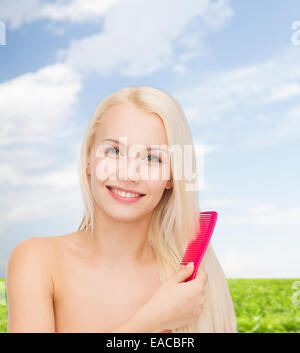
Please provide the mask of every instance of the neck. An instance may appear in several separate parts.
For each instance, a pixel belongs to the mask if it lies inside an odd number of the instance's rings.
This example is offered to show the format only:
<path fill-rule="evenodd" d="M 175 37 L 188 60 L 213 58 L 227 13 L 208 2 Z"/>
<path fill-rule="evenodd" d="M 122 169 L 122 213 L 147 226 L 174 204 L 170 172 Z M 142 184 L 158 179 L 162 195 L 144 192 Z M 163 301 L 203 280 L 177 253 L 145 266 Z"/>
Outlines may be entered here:
<path fill-rule="evenodd" d="M 152 247 L 148 241 L 148 231 L 152 215 L 151 213 L 137 220 L 128 221 L 124 221 L 111 217 L 98 208 L 95 208 L 94 231 L 88 231 L 88 237 L 89 247 L 95 256 L 101 259 L 107 266 L 127 266 L 146 265 L 155 261 L 155 255 Z"/>

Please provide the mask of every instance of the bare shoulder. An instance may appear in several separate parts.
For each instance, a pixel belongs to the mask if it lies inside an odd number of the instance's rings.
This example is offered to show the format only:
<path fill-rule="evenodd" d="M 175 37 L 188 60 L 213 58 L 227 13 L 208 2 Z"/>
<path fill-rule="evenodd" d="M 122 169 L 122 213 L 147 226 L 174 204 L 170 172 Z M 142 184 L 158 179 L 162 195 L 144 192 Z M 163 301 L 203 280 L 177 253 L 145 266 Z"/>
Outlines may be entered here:
<path fill-rule="evenodd" d="M 27 259 L 33 261 L 39 260 L 45 263 L 49 257 L 50 258 L 52 253 L 57 246 L 57 242 L 56 237 L 32 237 L 22 241 L 16 245 L 10 255 L 9 262 L 13 260 L 16 261 Z"/>
<path fill-rule="evenodd" d="M 46 259 L 48 257 L 53 254 L 53 252 L 59 251 L 63 246 L 65 242 L 71 239 L 75 236 L 76 232 L 75 233 L 71 233 L 64 235 L 52 236 L 48 236 L 32 237 L 24 240 L 17 244 L 10 255 L 23 255 L 27 254 L 34 255 L 34 257 L 38 257 Z"/>
<path fill-rule="evenodd" d="M 45 251 L 47 247 L 51 246 L 52 248 L 53 246 L 53 239 L 51 239 L 56 237 L 44 237 L 40 236 L 42 237 L 34 237 L 28 238 L 22 241 L 16 245 L 12 252 L 12 254 L 13 254 L 17 253 L 21 255 L 25 252 L 30 252 L 34 251 L 36 254 L 40 254 L 40 251 Z"/>
<path fill-rule="evenodd" d="M 24 240 L 17 244 L 12 251 L 8 260 L 7 275 L 16 267 L 19 271 L 21 267 L 35 270 L 35 272 L 38 271 L 51 275 L 53 267 L 57 259 L 60 255 L 63 250 L 63 246 L 67 239 L 72 238 L 73 233 L 69 233 L 71 234 L 57 236 L 37 237 L 32 237 Z"/>
<path fill-rule="evenodd" d="M 8 321 L 8 332 L 54 332 L 55 329 L 53 305 L 53 298 L 55 290 L 53 278 L 53 267 L 60 250 L 62 236 L 53 237 L 32 237 L 22 241 L 16 245 L 10 255 L 7 267 L 7 274 L 6 278 L 8 302 L 9 306 Z"/>

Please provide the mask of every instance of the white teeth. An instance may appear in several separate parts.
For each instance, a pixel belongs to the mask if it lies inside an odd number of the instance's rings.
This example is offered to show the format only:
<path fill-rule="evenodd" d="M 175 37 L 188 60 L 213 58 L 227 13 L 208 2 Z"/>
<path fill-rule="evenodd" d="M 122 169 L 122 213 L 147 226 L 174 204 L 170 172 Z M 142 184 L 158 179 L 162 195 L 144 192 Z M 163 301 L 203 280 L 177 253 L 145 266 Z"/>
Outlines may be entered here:
<path fill-rule="evenodd" d="M 115 193 L 121 195 L 119 196 L 128 197 L 137 197 L 142 195 L 139 194 L 132 194 L 134 193 L 125 192 L 115 189 L 112 188 L 111 191 L 113 191 Z"/>

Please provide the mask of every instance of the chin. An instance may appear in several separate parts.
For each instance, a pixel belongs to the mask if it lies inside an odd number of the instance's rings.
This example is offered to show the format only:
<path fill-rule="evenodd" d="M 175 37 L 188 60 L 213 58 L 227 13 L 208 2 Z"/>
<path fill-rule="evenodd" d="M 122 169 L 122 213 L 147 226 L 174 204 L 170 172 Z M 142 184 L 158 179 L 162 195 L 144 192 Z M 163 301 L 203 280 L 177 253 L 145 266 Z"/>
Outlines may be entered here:
<path fill-rule="evenodd" d="M 136 221 L 142 218 L 143 218 L 144 215 L 140 212 L 138 213 L 133 210 L 125 210 L 121 211 L 116 207 L 112 210 L 108 210 L 106 209 L 105 213 L 111 218 L 117 221 L 124 222 L 129 222 Z"/>

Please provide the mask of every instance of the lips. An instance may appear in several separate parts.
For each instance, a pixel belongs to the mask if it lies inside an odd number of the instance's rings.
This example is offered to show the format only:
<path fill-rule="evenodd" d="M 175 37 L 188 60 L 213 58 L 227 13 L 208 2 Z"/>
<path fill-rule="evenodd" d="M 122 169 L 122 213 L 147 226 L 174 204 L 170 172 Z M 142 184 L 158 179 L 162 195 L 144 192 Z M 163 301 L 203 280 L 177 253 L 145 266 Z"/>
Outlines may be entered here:
<path fill-rule="evenodd" d="M 111 185 L 106 185 L 106 187 L 110 190 L 115 189 L 125 192 L 136 194 L 138 194 L 142 196 L 145 196 L 145 194 L 137 191 L 133 190 L 126 189 Z"/>

